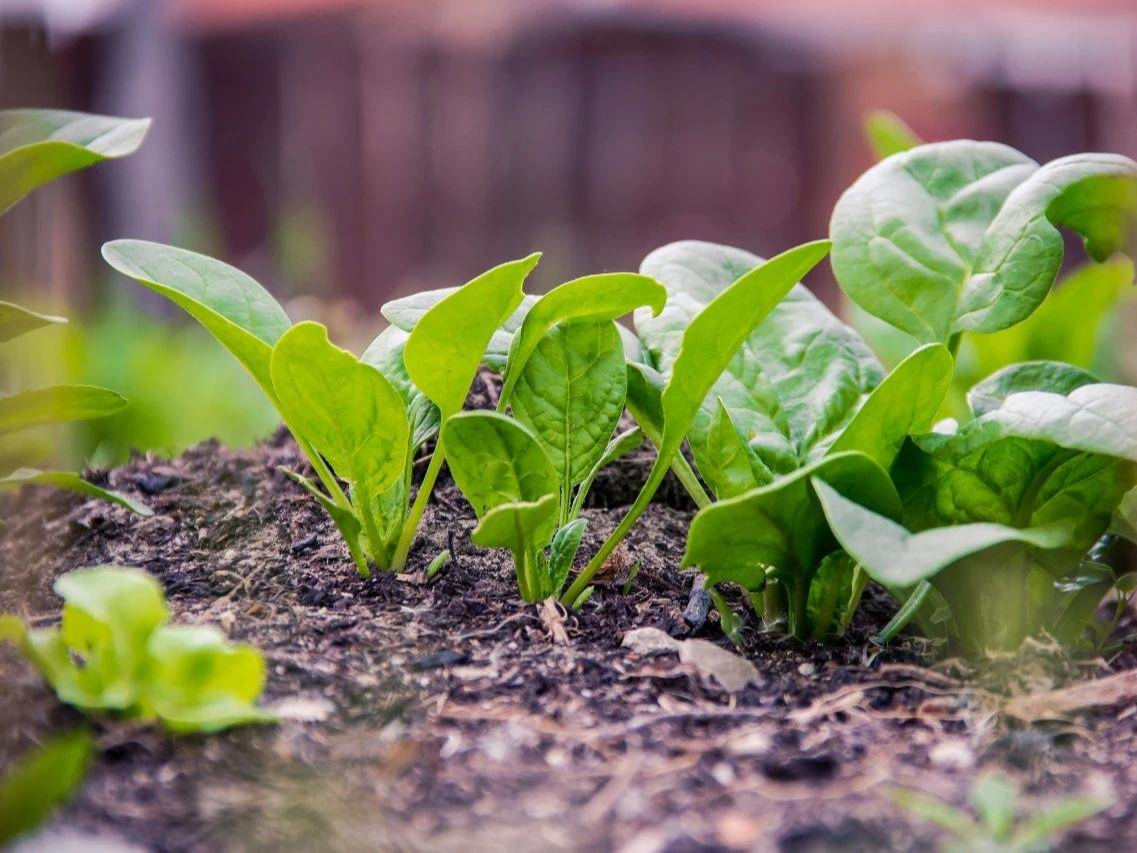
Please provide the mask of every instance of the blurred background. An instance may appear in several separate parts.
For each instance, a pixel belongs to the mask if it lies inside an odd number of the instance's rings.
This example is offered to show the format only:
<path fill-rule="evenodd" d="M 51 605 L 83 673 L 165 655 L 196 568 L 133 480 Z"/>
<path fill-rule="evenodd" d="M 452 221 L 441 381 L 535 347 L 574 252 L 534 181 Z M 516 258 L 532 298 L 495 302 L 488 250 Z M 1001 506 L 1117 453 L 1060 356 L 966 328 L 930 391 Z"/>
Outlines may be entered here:
<path fill-rule="evenodd" d="M 150 238 L 215 255 L 251 273 L 287 304 L 290 315 L 327 321 L 339 343 L 360 350 L 383 325 L 376 308 L 391 296 L 464 282 L 490 265 L 540 249 L 546 254 L 531 283 L 539 291 L 582 273 L 635 268 L 649 249 L 676 239 L 700 237 L 769 254 L 824 235 L 835 198 L 874 160 L 861 130 L 869 108 L 892 109 L 926 140 L 966 137 L 1005 141 L 1040 161 L 1079 151 L 1108 150 L 1137 157 L 1137 2 L 1133 0 L 331 0 L 0 0 L 0 107 L 39 106 L 154 118 L 152 133 L 138 154 L 53 183 L 20 204 L 0 223 L 0 291 L 33 307 L 71 315 L 71 326 L 41 331 L 5 363 L 5 379 L 24 387 L 58 379 L 106 384 L 133 400 L 120 416 L 79 426 L 68 454 L 104 465 L 123 460 L 131 447 L 170 453 L 208 436 L 243 445 L 271 430 L 277 420 L 254 386 L 202 332 L 101 265 L 100 242 L 117 237 Z M 832 305 L 840 304 L 836 285 L 821 272 L 810 283 Z M 1124 359 L 1107 358 L 1103 373 L 1124 373 Z"/>

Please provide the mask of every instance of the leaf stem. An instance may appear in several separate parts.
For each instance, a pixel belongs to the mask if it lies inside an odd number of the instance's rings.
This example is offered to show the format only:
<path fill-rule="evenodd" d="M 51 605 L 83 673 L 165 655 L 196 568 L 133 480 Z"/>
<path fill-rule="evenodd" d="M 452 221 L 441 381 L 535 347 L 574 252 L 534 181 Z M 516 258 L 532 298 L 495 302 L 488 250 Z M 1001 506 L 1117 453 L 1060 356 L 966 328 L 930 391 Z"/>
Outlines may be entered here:
<path fill-rule="evenodd" d="M 295 430 L 289 427 L 290 431 L 300 450 L 312 466 L 319 479 L 328 491 L 332 501 L 345 510 L 352 511 L 352 506 L 337 479 L 318 452 Z"/>
<path fill-rule="evenodd" d="M 882 644 L 890 642 L 911 620 L 923 605 L 931 593 L 932 588 L 930 583 L 926 580 L 921 580 L 913 593 L 894 616 L 881 631 L 875 639 Z"/>
<path fill-rule="evenodd" d="M 391 569 L 397 573 L 402 572 L 405 568 L 409 552 L 425 509 L 444 460 L 445 456 L 440 435 L 437 441 L 432 457 L 417 494 L 409 516 L 402 530 L 392 562 Z"/>
<path fill-rule="evenodd" d="M 374 516 L 371 497 L 367 489 L 357 483 L 353 489 L 353 493 L 359 506 L 358 515 L 362 516 L 363 525 L 368 539 L 370 556 L 374 560 L 379 552 L 380 544 L 380 536 Z"/>
<path fill-rule="evenodd" d="M 854 614 L 858 607 L 869 579 L 868 574 L 858 562 L 854 568 L 851 595 L 839 623 L 839 635 L 844 635 L 850 626 Z"/>
<path fill-rule="evenodd" d="M 704 489 L 695 473 L 682 453 L 677 453 L 671 464 L 671 468 L 699 509 L 703 509 L 711 504 L 712 500 Z"/>

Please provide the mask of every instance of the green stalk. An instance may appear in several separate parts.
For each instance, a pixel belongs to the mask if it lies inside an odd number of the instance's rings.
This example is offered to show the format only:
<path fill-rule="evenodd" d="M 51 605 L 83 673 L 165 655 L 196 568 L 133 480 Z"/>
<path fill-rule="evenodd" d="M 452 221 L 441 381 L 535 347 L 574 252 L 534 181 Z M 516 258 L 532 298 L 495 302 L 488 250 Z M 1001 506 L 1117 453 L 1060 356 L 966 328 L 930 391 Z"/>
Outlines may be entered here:
<path fill-rule="evenodd" d="M 425 509 L 444 460 L 444 451 L 440 435 L 430 462 L 406 523 L 403 527 L 393 559 L 391 569 L 400 574 L 405 568 L 409 552 Z"/>
<path fill-rule="evenodd" d="M 926 580 L 922 580 L 900 609 L 888 623 L 875 639 L 882 644 L 890 642 L 911 620 L 925 603 L 932 590 L 931 584 Z"/>
<path fill-rule="evenodd" d="M 682 453 L 677 453 L 671 465 L 672 470 L 700 510 L 710 505 L 712 500 L 704 489 L 690 465 Z"/>
<path fill-rule="evenodd" d="M 868 575 L 859 562 L 854 568 L 850 599 L 840 621 L 840 634 L 844 635 L 850 626 L 854 614 L 858 607 L 869 579 Z"/>
<path fill-rule="evenodd" d="M 380 545 L 380 537 L 373 510 L 371 497 L 367 489 L 357 486 L 353 490 L 359 509 L 357 515 L 362 516 L 363 525 L 370 545 L 369 552 L 373 559 L 377 556 Z M 369 573 L 363 576 L 368 578 Z"/>
<path fill-rule="evenodd" d="M 290 426 L 285 422 L 302 454 L 307 458 L 321 482 L 327 490 L 333 502 L 345 510 L 352 511 L 352 506 L 346 495 L 340 486 L 335 476 L 328 467 L 318 452 Z"/>

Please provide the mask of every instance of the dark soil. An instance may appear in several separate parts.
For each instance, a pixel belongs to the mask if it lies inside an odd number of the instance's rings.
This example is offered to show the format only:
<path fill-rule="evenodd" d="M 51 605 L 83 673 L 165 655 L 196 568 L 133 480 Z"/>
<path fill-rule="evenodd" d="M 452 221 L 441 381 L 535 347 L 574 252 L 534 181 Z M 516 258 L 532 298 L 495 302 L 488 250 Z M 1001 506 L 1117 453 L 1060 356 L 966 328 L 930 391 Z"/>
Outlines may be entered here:
<path fill-rule="evenodd" d="M 277 727 L 244 728 L 212 737 L 171 737 L 151 727 L 102 718 L 94 723 L 100 752 L 84 790 L 51 824 L 42 846 L 78 832 L 160 850 L 398 849 L 461 850 L 928 849 L 940 837 L 931 825 L 892 804 L 890 785 L 913 787 L 965 806 L 970 785 L 984 771 L 998 767 L 1018 781 L 1034 814 L 1072 793 L 1113 795 L 1116 805 L 1063 838 L 1069 848 L 1137 849 L 1137 778 L 1132 767 L 1137 699 L 1066 715 L 1065 722 L 1027 726 L 1001 715 L 990 679 L 966 681 L 952 664 L 928 665 L 915 641 L 882 650 L 869 639 L 891 614 L 887 600 L 871 591 L 848 638 L 827 646 L 792 642 L 749 625 L 744 654 L 756 664 L 762 681 L 732 696 L 670 652 L 639 654 L 621 646 L 626 631 L 652 625 L 678 638 L 693 635 L 685 618 L 693 577 L 676 569 L 691 512 L 676 495 L 653 506 L 580 614 L 563 614 L 520 603 L 507 554 L 481 551 L 468 544 L 474 518 L 454 486 L 443 482 L 431 504 L 407 576 L 359 579 L 329 520 L 277 467 L 299 465 L 292 441 L 282 436 L 251 451 L 237 453 L 206 442 L 173 461 L 138 458 L 109 476 L 111 486 L 147 499 L 157 514 L 148 520 L 75 496 L 29 491 L 6 507 L 0 541 L 0 607 L 42 625 L 58 618 L 59 601 L 49 589 L 56 575 L 81 566 L 112 563 L 143 567 L 163 582 L 179 622 L 210 622 L 263 649 L 271 667 L 265 699 L 288 717 Z M 81 715 L 61 705 L 11 647 L 0 650 L 0 766 L 45 737 L 81 724 Z M 1113 658 L 1060 667 L 1013 662 L 1000 683 L 1033 692 L 1137 667 L 1137 655 L 1124 646 Z M 598 485 L 583 553 L 596 549 L 643 475 L 645 457 L 632 456 Z M 457 555 L 430 584 L 421 578 L 422 567 L 444 546 Z M 713 613 L 696 634 L 729 648 Z M 643 563 L 626 596 L 620 592 L 635 561 Z"/>

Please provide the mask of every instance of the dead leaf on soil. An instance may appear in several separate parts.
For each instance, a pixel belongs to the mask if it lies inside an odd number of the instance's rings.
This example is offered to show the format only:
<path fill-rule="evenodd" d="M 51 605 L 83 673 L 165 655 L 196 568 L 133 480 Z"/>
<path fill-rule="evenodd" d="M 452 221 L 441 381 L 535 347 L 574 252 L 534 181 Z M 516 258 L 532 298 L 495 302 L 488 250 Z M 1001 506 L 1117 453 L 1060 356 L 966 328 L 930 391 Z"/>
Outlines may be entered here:
<path fill-rule="evenodd" d="M 539 609 L 540 617 L 543 625 L 552 638 L 554 643 L 562 645 L 570 645 L 570 640 L 564 624 L 565 614 L 555 597 L 551 596 L 541 604 Z"/>
<path fill-rule="evenodd" d="M 1003 706 L 1004 713 L 1028 722 L 1044 719 L 1056 719 L 1087 708 L 1117 705 L 1137 699 L 1137 671 L 1130 671 L 1081 683 L 1065 688 L 1020 696 L 1009 700 Z"/>
<path fill-rule="evenodd" d="M 300 722 L 325 722 L 335 710 L 334 704 L 324 697 L 299 695 L 284 698 L 270 706 L 269 710 L 282 720 L 288 720 Z"/>
<path fill-rule="evenodd" d="M 706 640 L 697 639 L 677 640 L 659 629 L 648 627 L 633 630 L 625 633 L 622 646 L 642 654 L 649 654 L 664 651 L 672 651 L 677 654 L 681 663 L 692 665 L 702 676 L 712 678 L 729 693 L 739 692 L 748 685 L 762 683 L 758 671 L 751 662 Z"/>

